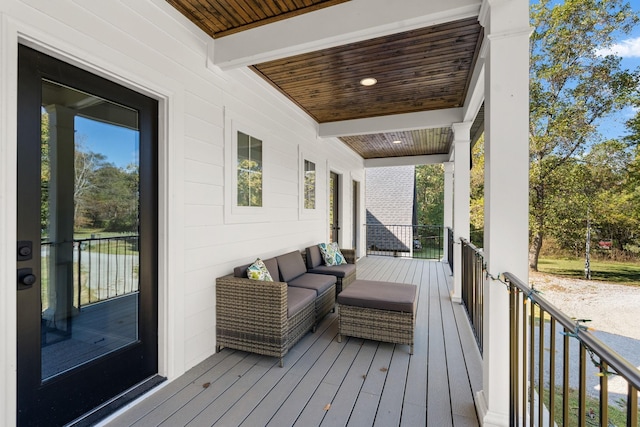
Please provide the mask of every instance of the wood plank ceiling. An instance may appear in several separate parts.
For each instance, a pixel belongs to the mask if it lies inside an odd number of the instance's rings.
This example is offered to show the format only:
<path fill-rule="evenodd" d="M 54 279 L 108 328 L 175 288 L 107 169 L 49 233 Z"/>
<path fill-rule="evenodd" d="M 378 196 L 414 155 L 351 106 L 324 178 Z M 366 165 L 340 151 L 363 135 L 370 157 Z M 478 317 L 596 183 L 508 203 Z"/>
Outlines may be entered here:
<path fill-rule="evenodd" d="M 311 52 L 253 65 L 252 69 L 319 123 L 338 121 L 461 107 L 465 100 L 483 36 L 482 29 L 476 18 L 468 18 Z M 341 3 L 346 0 L 166 0 L 212 37 L 220 37 L 257 26 Z M 380 134 L 342 137 L 340 139 L 364 158 L 399 157 L 448 153 L 454 135 L 449 127 Z M 362 86 L 360 80 L 368 77 L 376 78 L 377 82 L 374 86 Z"/>
<path fill-rule="evenodd" d="M 226 36 L 231 34 L 317 10 L 345 2 L 350 0 L 166 0 L 170 4 L 209 35 L 214 38 Z"/>

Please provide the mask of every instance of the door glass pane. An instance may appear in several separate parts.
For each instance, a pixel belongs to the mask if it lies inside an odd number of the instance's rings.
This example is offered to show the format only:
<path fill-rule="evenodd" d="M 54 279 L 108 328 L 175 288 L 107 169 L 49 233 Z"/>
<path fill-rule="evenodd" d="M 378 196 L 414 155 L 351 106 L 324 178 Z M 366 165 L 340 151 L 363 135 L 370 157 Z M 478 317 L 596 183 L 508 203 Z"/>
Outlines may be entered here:
<path fill-rule="evenodd" d="M 139 134 L 137 111 L 50 81 L 42 81 L 41 135 L 41 252 L 42 265 L 41 308 L 41 353 L 42 379 L 46 380 L 132 343 L 138 341 L 139 241 Z"/>
<path fill-rule="evenodd" d="M 329 215 L 330 237 L 330 242 L 338 242 L 338 197 L 338 175 L 333 172 L 330 173 L 329 192 Z"/>

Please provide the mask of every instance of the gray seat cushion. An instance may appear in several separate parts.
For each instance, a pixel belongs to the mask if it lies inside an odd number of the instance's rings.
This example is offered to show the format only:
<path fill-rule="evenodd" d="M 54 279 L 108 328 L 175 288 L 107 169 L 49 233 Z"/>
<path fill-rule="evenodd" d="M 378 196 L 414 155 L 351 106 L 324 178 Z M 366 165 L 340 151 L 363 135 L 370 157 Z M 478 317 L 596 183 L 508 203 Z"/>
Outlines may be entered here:
<path fill-rule="evenodd" d="M 324 292 L 336 283 L 336 277 L 332 275 L 316 274 L 310 273 L 306 273 L 298 277 L 287 282 L 290 287 L 297 287 L 314 290 L 318 296 Z"/>
<path fill-rule="evenodd" d="M 299 251 L 294 251 L 289 253 L 282 255 L 276 257 L 282 281 L 287 282 L 307 272 L 305 264 L 301 254 Z"/>
<path fill-rule="evenodd" d="M 307 268 L 312 269 L 319 266 L 324 265 L 324 261 L 318 245 L 313 245 L 305 249 L 306 253 Z"/>
<path fill-rule="evenodd" d="M 356 271 L 356 264 L 341 264 L 343 265 L 330 266 L 322 265 L 307 270 L 311 273 L 322 274 L 327 274 L 342 278 L 348 276 Z"/>
<path fill-rule="evenodd" d="M 403 312 L 411 312 L 415 313 L 417 286 L 410 284 L 405 284 L 363 280 L 356 280 L 346 289 L 341 292 L 336 299 L 339 304 L 352 306 Z"/>
<path fill-rule="evenodd" d="M 287 314 L 288 318 L 295 314 L 309 304 L 314 304 L 316 296 L 316 292 L 312 290 L 298 287 L 293 287 L 287 286 Z"/>
<path fill-rule="evenodd" d="M 267 268 L 271 276 L 274 281 L 280 281 L 280 277 L 278 264 L 276 258 L 272 258 L 266 259 L 263 261 Z M 234 277 L 247 278 L 247 269 L 252 263 L 234 268 Z"/>

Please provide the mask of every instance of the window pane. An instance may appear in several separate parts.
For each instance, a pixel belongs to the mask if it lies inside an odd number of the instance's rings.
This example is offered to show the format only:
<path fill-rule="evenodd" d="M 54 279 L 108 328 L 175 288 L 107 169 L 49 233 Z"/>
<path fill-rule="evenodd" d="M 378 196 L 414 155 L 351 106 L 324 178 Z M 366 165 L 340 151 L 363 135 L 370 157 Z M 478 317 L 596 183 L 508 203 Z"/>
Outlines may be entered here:
<path fill-rule="evenodd" d="M 238 161 L 239 165 L 243 160 L 248 160 L 250 157 L 250 149 L 249 136 L 239 131 L 237 137 L 238 157 Z"/>
<path fill-rule="evenodd" d="M 238 139 L 237 182 L 237 206 L 254 206 L 258 207 L 262 206 L 262 141 L 239 131 L 237 135 Z"/>
<path fill-rule="evenodd" d="M 251 137 L 250 150 L 250 157 L 256 164 L 257 170 L 261 170 L 262 164 L 262 141 L 258 139 Z"/>
<path fill-rule="evenodd" d="M 315 209 L 315 188 L 316 180 L 315 163 L 314 163 L 305 159 L 304 164 L 305 168 L 304 183 L 304 209 Z"/>

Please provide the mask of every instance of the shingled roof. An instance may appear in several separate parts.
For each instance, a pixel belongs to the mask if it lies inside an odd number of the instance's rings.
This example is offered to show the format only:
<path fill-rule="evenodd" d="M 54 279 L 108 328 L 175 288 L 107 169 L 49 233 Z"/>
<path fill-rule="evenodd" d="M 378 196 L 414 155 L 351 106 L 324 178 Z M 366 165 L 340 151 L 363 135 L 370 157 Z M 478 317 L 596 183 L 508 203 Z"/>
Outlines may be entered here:
<path fill-rule="evenodd" d="M 367 248 L 376 250 L 409 251 L 414 237 L 409 226 L 414 223 L 415 213 L 415 166 L 397 166 L 399 167 L 366 168 L 366 195 L 365 199 L 367 220 Z"/>

